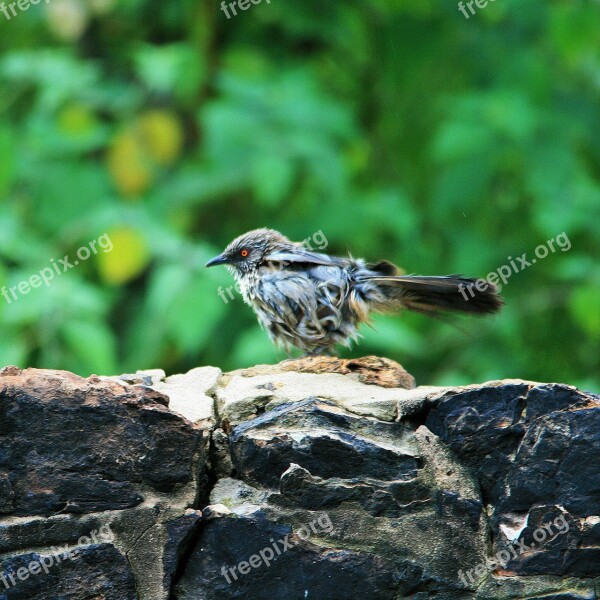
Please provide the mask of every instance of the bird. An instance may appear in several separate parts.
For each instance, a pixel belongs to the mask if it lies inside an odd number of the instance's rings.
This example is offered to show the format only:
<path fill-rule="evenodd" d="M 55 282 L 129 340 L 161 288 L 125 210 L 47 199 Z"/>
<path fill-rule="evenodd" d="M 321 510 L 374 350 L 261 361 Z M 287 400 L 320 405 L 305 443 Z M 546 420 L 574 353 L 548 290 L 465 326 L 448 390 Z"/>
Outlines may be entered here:
<path fill-rule="evenodd" d="M 250 231 L 234 239 L 223 252 L 209 261 L 205 267 L 225 265 L 238 284 L 244 301 L 254 310 L 259 322 L 274 343 L 289 353 L 292 347 L 302 350 L 305 356 L 331 355 L 338 345 L 349 346 L 358 339 L 360 324 L 370 324 L 372 313 L 394 313 L 404 309 L 434 316 L 447 312 L 455 312 L 482 315 L 498 312 L 504 303 L 495 286 L 485 280 L 457 275 L 435 276 L 404 275 L 400 269 L 389 261 L 368 262 L 363 259 L 339 257 L 312 251 L 299 242 L 293 242 L 274 229 L 263 228 Z"/>

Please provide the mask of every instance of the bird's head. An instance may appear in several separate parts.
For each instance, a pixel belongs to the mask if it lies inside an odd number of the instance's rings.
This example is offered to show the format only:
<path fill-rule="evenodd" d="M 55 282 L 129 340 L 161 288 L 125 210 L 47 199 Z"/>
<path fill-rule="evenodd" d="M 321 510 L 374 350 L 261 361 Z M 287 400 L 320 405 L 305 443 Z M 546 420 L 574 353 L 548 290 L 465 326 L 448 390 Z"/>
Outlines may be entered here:
<path fill-rule="evenodd" d="M 268 261 L 267 257 L 274 251 L 294 247 L 293 243 L 277 231 L 263 228 L 250 231 L 234 239 L 225 249 L 222 253 L 209 261 L 205 266 L 225 265 L 235 275 L 243 275 L 256 269 L 263 263 Z"/>

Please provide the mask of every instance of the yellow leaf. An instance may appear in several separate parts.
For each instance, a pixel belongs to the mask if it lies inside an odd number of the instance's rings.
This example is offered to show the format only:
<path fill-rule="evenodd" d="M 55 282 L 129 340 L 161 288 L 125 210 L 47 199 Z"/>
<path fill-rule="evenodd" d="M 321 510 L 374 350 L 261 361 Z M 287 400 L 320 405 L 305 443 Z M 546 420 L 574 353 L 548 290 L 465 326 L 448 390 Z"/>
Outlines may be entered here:
<path fill-rule="evenodd" d="M 174 114 L 164 110 L 154 110 L 146 113 L 139 118 L 138 123 L 138 129 L 145 149 L 151 158 L 161 165 L 168 165 L 173 163 L 178 157 L 181 151 L 183 140 L 183 134 L 180 122 Z"/>
<path fill-rule="evenodd" d="M 112 251 L 97 254 L 99 274 L 107 282 L 113 284 L 122 284 L 139 275 L 146 267 L 150 258 L 149 248 L 144 238 L 138 231 L 128 228 L 121 228 L 106 232 L 113 245 Z"/>
<path fill-rule="evenodd" d="M 135 197 L 143 194 L 152 182 L 152 173 L 148 159 L 145 155 L 139 139 L 130 131 L 124 131 L 115 137 L 109 150 L 107 159 L 109 171 L 119 192 L 123 195 L 129 197 Z"/>

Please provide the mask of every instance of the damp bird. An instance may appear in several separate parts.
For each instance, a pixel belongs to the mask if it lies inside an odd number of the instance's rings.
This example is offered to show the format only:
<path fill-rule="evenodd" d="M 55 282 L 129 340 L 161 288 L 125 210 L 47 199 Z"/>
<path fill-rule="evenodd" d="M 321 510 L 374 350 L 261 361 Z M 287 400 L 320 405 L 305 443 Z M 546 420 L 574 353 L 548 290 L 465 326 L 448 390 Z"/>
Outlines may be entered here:
<path fill-rule="evenodd" d="M 309 355 L 330 354 L 338 344 L 349 345 L 358 338 L 359 325 L 370 322 L 372 313 L 395 313 L 405 309 L 433 316 L 448 312 L 482 315 L 499 311 L 503 303 L 495 287 L 484 280 L 457 275 L 435 276 L 405 275 L 389 261 L 369 262 L 362 259 L 331 256 L 308 249 L 302 243 L 292 242 L 277 231 L 263 228 L 248 232 L 234 239 L 221 254 L 209 261 L 206 266 L 225 265 L 239 285 L 244 301 L 253 308 L 261 325 L 273 342 L 289 351 L 293 345 Z"/>

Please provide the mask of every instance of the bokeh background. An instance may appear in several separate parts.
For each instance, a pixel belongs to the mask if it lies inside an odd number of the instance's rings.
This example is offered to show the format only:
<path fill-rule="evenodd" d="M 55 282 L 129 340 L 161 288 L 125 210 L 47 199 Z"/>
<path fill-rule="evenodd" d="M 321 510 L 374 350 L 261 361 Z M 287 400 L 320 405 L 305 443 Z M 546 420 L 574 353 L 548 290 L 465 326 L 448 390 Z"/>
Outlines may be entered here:
<path fill-rule="evenodd" d="M 483 319 L 453 319 L 451 324 L 416 315 L 378 318 L 358 347 L 341 355 L 383 354 L 402 362 L 421 384 L 458 384 L 507 377 L 566 382 L 600 393 L 600 3 L 580 0 L 496 0 L 466 20 L 453 0 L 264 0 L 228 20 L 216 0 L 44 0 L 9 20 L 0 16 L 0 285 L 12 286 L 106 232 L 115 246 L 10 304 L 0 297 L 0 364 L 69 369 L 81 374 L 111 374 L 161 366 L 170 374 L 208 363 L 228 369 L 280 359 L 239 297 L 225 304 L 216 291 L 233 283 L 224 268 L 204 269 L 203 264 L 234 237 L 253 227 L 270 226 L 299 241 L 321 230 L 329 242 L 327 252 L 393 260 L 408 272 L 423 274 L 461 273 L 482 276 L 565 231 L 573 247 L 557 252 L 512 277 L 503 291 L 507 305 L 500 316 Z"/>

